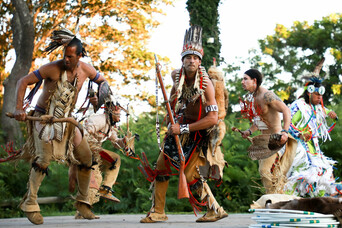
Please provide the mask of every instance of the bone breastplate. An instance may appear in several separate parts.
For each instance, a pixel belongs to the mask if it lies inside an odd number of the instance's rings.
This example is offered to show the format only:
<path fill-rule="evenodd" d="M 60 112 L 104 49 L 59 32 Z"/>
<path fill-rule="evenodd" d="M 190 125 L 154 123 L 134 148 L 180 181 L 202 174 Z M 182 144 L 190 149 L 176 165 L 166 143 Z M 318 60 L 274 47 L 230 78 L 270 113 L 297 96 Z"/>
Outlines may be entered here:
<path fill-rule="evenodd" d="M 209 80 L 210 80 L 206 72 L 204 67 L 199 67 L 199 69 L 196 74 L 195 78 L 195 82 L 191 86 L 187 86 L 185 82 L 186 77 L 183 69 L 179 70 L 176 74 L 175 78 L 176 98 L 178 101 L 175 105 L 175 109 L 176 113 L 178 113 L 190 103 L 194 103 L 200 98 L 201 102 L 204 104 L 206 103 L 205 94 L 204 94 Z"/>
<path fill-rule="evenodd" d="M 177 90 L 177 94 L 178 92 L 177 98 L 181 100 L 183 99 L 187 101 L 188 102 L 193 102 L 197 100 L 201 95 L 203 101 L 204 100 L 205 100 L 204 92 L 206 88 L 209 78 L 206 72 L 204 67 L 199 67 L 199 69 L 196 74 L 194 84 L 190 86 L 186 86 L 184 70 L 179 71 L 176 73 L 175 82 L 175 87 Z"/>
<path fill-rule="evenodd" d="M 67 81 L 67 74 L 65 70 L 60 79 L 57 83 L 56 89 L 50 98 L 50 103 L 48 107 L 48 115 L 52 115 L 56 118 L 62 118 L 70 116 L 75 104 L 75 99 L 77 91 L 76 85 L 77 83 L 77 76 L 75 80 L 74 85 Z M 59 122 L 44 126 L 44 127 L 40 133 L 40 138 L 45 141 L 54 140 L 61 142 L 63 138 L 64 131 L 66 127 L 66 122 Z"/>

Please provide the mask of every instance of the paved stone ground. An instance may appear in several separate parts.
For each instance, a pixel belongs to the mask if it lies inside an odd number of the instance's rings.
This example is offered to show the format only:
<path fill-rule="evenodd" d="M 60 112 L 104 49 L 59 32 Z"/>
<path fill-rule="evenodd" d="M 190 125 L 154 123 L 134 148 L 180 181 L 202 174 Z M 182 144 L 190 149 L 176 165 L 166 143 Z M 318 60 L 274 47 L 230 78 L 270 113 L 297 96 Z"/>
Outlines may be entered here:
<path fill-rule="evenodd" d="M 219 227 L 238 228 L 247 227 L 251 224 L 256 223 L 251 218 L 253 214 L 231 214 L 226 218 L 213 223 L 197 223 L 194 221 L 198 218 L 192 214 L 186 215 L 179 214 L 175 215 L 168 215 L 169 219 L 167 222 L 145 224 L 139 223 L 140 219 L 144 217 L 144 214 L 124 214 L 120 215 L 116 214 L 114 215 L 100 215 L 100 219 L 92 220 L 75 220 L 73 216 L 54 216 L 44 217 L 44 224 L 36 226 L 40 228 L 51 227 L 62 227 L 69 228 L 80 227 L 95 228 L 93 227 L 110 228 L 116 227 L 123 228 L 151 228 L 149 227 L 168 228 L 193 227 Z M 26 218 L 13 218 L 9 219 L 0 219 L 0 227 L 12 227 L 18 228 L 31 227 L 35 226 Z"/>

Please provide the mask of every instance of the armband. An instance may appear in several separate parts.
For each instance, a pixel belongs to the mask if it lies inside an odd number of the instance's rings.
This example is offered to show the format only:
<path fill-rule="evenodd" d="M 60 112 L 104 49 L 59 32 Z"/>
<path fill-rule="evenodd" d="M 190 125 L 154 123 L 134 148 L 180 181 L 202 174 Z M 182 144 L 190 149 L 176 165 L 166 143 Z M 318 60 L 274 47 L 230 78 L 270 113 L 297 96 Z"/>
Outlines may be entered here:
<path fill-rule="evenodd" d="M 38 79 L 40 81 L 44 80 L 43 79 L 39 71 L 40 70 L 36 70 L 32 72 L 34 73 L 34 74 Z"/>
<path fill-rule="evenodd" d="M 281 132 L 284 132 L 288 134 L 288 130 L 282 129 Z"/>
<path fill-rule="evenodd" d="M 214 111 L 218 112 L 218 106 L 216 105 L 210 105 L 205 108 L 206 113 Z"/>
<path fill-rule="evenodd" d="M 100 76 L 100 75 L 97 71 L 97 73 L 94 79 L 90 80 L 91 81 L 96 82 L 97 80 Z"/>
<path fill-rule="evenodd" d="M 190 133 L 189 126 L 189 124 L 181 124 L 180 127 L 180 134 Z"/>
<path fill-rule="evenodd" d="M 43 79 L 39 71 L 40 70 L 36 70 L 34 71 L 33 72 L 35 76 L 36 76 L 39 81 L 36 84 L 34 88 L 33 88 L 25 99 L 25 102 L 28 102 L 30 104 L 32 101 L 34 96 L 40 87 L 43 81 Z"/>

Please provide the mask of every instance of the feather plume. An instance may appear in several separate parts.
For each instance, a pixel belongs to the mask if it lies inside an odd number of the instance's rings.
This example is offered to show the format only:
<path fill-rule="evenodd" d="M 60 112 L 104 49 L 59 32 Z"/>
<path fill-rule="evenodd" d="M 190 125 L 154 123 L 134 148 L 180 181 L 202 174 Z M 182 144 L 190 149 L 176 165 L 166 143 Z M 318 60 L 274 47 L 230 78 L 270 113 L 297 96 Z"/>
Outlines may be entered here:
<path fill-rule="evenodd" d="M 49 45 L 44 51 L 44 52 L 48 52 L 49 54 L 53 51 L 61 46 L 66 46 L 70 41 L 76 37 L 71 31 L 65 28 L 61 28 L 61 29 L 53 31 L 51 36 L 50 37 L 50 38 L 52 41 Z"/>
<path fill-rule="evenodd" d="M 306 83 L 304 84 L 310 83 L 308 82 L 313 82 L 315 84 L 321 84 L 324 79 L 322 78 L 320 78 L 320 72 L 323 66 L 323 64 L 325 60 L 324 56 L 317 64 L 313 72 L 306 75 L 302 76 L 302 78 Z"/>
<path fill-rule="evenodd" d="M 317 64 L 313 72 L 313 73 L 315 76 L 319 76 L 319 74 L 322 68 L 323 64 L 325 60 L 324 56 Z"/>

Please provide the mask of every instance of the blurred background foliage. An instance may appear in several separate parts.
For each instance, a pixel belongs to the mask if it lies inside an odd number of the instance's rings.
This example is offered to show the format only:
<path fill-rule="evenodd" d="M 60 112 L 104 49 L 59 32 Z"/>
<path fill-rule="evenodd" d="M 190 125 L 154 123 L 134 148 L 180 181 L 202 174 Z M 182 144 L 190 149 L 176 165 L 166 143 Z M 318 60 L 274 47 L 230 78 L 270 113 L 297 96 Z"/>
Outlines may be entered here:
<path fill-rule="evenodd" d="M 257 161 L 252 161 L 247 154 L 247 149 L 250 144 L 247 140 L 242 139 L 239 134 L 230 130 L 232 126 L 242 129 L 246 129 L 250 126 L 247 120 L 241 119 L 241 115 L 235 112 L 227 115 L 225 120 L 227 131 L 222 147 L 224 155 L 229 167 L 224 169 L 223 183 L 216 188 L 216 182 L 210 181 L 209 183 L 218 202 L 230 213 L 247 213 L 250 204 L 264 194 L 264 190 L 261 185 Z M 101 199 L 99 203 L 94 205 L 93 210 L 96 214 L 131 213 L 145 213 L 150 210 L 151 205 L 149 188 L 150 184 L 143 176 L 137 167 L 141 162 L 122 155 L 122 162 L 118 179 L 113 188 L 116 196 L 120 199 L 121 203 L 115 203 Z M 16 206 L 26 191 L 26 185 L 28 177 L 29 164 L 21 161 L 17 164 L 11 163 L 0 163 L 0 202 L 14 202 L 9 206 L 0 208 L 0 217 L 4 218 L 25 216 Z M 130 125 L 131 131 L 140 135 L 140 140 L 135 143 L 136 152 L 140 157 L 142 152 L 145 152 L 151 166 L 155 163 L 159 153 L 155 128 L 155 113 L 144 113 L 135 121 L 131 120 Z M 64 165 L 53 163 L 49 167 L 49 175 L 44 180 L 39 192 L 39 197 L 52 196 L 68 197 L 68 168 Z M 177 200 L 178 176 L 173 176 L 170 180 L 167 196 L 166 212 L 193 212 L 187 199 Z M 339 144 L 341 137 L 342 126 L 338 122 L 331 134 L 333 142 L 328 141 L 321 146 L 326 155 L 338 161 L 335 177 L 342 176 L 340 165 L 342 152 Z M 64 212 L 68 214 L 74 214 L 73 201 L 69 200 L 65 203 L 41 205 L 43 215 L 54 215 Z M 104 142 L 104 148 L 115 151 L 120 154 L 122 153 L 114 149 L 110 142 Z M 340 103 L 332 108 L 338 113 L 342 113 L 342 107 Z M 124 133 L 126 129 L 123 125 L 121 133 Z M 0 156 L 4 158 L 4 152 L 0 152 Z"/>

